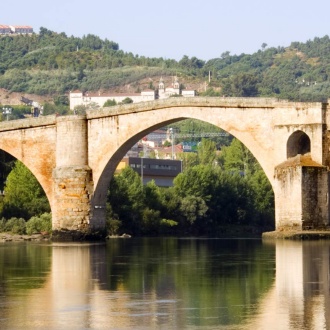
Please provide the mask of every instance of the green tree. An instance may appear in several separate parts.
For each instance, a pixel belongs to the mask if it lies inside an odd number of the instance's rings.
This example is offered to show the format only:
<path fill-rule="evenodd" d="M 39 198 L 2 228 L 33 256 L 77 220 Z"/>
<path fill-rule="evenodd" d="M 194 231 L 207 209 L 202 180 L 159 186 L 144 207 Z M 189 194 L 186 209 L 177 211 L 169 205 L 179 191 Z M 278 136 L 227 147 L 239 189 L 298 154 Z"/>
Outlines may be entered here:
<path fill-rule="evenodd" d="M 223 87 L 223 94 L 229 96 L 242 97 L 246 97 L 257 96 L 259 92 L 258 93 L 258 89 L 257 85 L 258 81 L 255 75 L 251 73 L 247 73 L 243 72 L 244 73 L 239 73 L 233 76 L 226 81 Z"/>
<path fill-rule="evenodd" d="M 196 221 L 206 217 L 206 213 L 208 209 L 208 208 L 205 202 L 201 197 L 191 196 L 186 196 L 181 200 L 180 209 L 181 214 L 185 217 L 186 221 L 190 224 L 192 224 Z"/>
<path fill-rule="evenodd" d="M 133 100 L 131 98 L 127 97 L 126 98 L 122 100 L 121 104 L 128 104 L 133 103 Z"/>
<path fill-rule="evenodd" d="M 50 207 L 46 196 L 40 184 L 24 164 L 17 160 L 14 167 L 8 176 L 5 187 L 5 194 L 3 202 L 3 216 L 6 218 L 16 217 L 21 218 L 28 219 L 32 217 L 46 212 L 50 212 Z"/>
<path fill-rule="evenodd" d="M 117 103 L 113 98 L 112 100 L 108 99 L 104 104 L 103 107 L 109 107 L 117 105 Z"/>
<path fill-rule="evenodd" d="M 111 180 L 109 189 L 108 200 L 112 208 L 113 216 L 116 219 L 120 220 L 122 225 L 126 232 L 137 235 L 140 234 L 141 226 L 141 217 L 144 206 L 144 196 L 143 187 L 140 176 L 135 171 L 129 167 L 125 167 L 122 172 Z"/>
<path fill-rule="evenodd" d="M 270 231 L 274 225 L 274 194 L 271 185 L 264 172 L 257 161 L 246 147 L 238 140 L 234 139 L 230 146 L 224 148 L 221 156 L 225 171 L 232 173 L 237 173 L 245 176 L 241 178 L 245 181 L 245 186 L 247 190 L 247 195 L 250 201 L 251 206 L 248 207 L 253 209 L 253 223 L 265 226 L 270 226 Z M 237 190 L 236 196 L 239 192 Z"/>
<path fill-rule="evenodd" d="M 255 172 L 256 161 L 254 157 L 250 151 L 237 139 L 233 139 L 231 145 L 222 149 L 221 157 L 224 165 L 224 169 L 227 171 L 236 172 L 241 174 L 248 175 Z"/>
<path fill-rule="evenodd" d="M 204 137 L 199 145 L 198 144 L 197 152 L 199 164 L 203 165 L 214 164 L 216 157 L 216 143 L 213 141 L 209 139 L 204 139 Z"/>

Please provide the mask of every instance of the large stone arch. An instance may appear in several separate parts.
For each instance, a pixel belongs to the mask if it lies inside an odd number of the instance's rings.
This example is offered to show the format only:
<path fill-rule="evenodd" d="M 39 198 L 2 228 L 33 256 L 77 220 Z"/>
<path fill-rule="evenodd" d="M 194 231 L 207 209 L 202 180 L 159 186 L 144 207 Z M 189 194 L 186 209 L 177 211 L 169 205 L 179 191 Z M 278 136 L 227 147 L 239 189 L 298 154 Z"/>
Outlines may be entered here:
<path fill-rule="evenodd" d="M 118 164 L 127 152 L 136 142 L 149 133 L 159 128 L 184 119 L 194 119 L 203 121 L 214 125 L 228 132 L 241 141 L 251 152 L 260 164 L 272 185 L 273 173 L 273 167 L 268 165 L 269 159 L 273 159 L 271 153 L 273 148 L 269 147 L 270 140 L 255 137 L 263 133 L 258 131 L 256 114 L 248 113 L 243 109 L 204 109 L 193 107 L 186 108 L 178 107 L 167 108 L 147 111 L 143 114 L 139 114 L 139 121 L 135 120 L 137 116 L 134 112 L 118 118 L 99 118 L 89 122 L 89 142 L 97 142 L 98 147 L 91 152 L 91 147 L 89 147 L 89 164 L 93 170 L 94 192 L 92 200 L 92 217 L 102 218 L 104 213 L 107 193 L 110 181 Z M 100 138 L 100 131 L 95 128 L 101 125 L 103 132 L 109 132 Z M 112 141 L 112 132 L 117 132 L 116 137 L 116 141 Z M 134 122 L 135 131 L 130 129 Z M 272 130 L 268 130 L 267 134 L 273 134 Z M 255 129 L 250 129 L 253 124 Z"/>

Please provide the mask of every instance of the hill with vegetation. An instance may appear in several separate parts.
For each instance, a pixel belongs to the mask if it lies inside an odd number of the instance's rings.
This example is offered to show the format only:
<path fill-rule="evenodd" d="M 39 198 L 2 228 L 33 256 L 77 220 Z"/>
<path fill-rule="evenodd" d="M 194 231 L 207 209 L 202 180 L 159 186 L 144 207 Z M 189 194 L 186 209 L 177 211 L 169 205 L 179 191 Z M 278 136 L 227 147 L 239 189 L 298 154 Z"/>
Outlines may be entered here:
<path fill-rule="evenodd" d="M 330 68 L 330 40 L 328 36 L 307 41 L 306 43 L 294 42 L 288 47 L 268 48 L 266 44 L 262 45 L 260 50 L 253 54 L 230 55 L 230 52 L 224 52 L 220 57 L 206 61 L 193 57 L 183 56 L 181 60 L 158 58 L 149 58 L 142 55 L 136 55 L 119 49 L 118 43 L 89 34 L 81 38 L 67 36 L 64 32 L 57 33 L 42 27 L 38 34 L 28 35 L 4 36 L 0 38 L 0 87 L 6 91 L 8 100 L 11 92 L 32 94 L 42 96 L 46 102 L 51 97 L 58 104 L 65 103 L 65 98 L 60 96 L 67 95 L 70 90 L 97 91 L 101 90 L 121 91 L 129 88 L 131 92 L 137 92 L 144 88 L 155 88 L 160 76 L 167 77 L 178 75 L 184 84 L 196 87 L 199 94 L 213 96 L 251 96 L 274 97 L 299 101 L 324 101 L 328 99 L 330 88 L 329 72 Z"/>

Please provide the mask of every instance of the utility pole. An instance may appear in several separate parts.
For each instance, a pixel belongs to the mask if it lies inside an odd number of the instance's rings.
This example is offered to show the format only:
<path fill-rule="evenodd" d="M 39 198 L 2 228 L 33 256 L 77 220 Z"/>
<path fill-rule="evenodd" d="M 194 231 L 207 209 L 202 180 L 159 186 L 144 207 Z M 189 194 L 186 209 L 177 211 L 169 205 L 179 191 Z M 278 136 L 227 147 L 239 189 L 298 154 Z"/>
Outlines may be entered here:
<path fill-rule="evenodd" d="M 174 160 L 174 133 L 173 128 L 170 128 L 171 140 L 172 144 L 171 142 L 172 146 L 172 160 Z"/>

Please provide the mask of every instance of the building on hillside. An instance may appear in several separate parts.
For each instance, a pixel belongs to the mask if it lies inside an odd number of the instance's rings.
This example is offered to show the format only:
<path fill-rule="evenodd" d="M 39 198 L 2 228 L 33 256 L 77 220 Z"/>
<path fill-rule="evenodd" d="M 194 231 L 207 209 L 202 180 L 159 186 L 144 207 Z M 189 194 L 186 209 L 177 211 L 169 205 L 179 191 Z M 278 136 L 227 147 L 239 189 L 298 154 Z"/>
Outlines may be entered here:
<path fill-rule="evenodd" d="M 10 34 L 11 32 L 10 26 L 6 25 L 0 25 L 0 33 L 1 35 Z"/>
<path fill-rule="evenodd" d="M 80 91 L 76 91 L 70 92 L 70 110 L 74 110 L 75 107 L 79 105 L 83 105 L 87 106 L 93 103 L 100 107 L 103 107 L 106 101 L 110 100 L 114 100 L 117 104 L 121 102 L 125 99 L 128 98 L 132 99 L 133 103 L 136 103 L 146 101 L 151 101 L 156 99 L 155 92 L 154 90 L 147 90 L 140 93 L 114 93 L 108 94 L 96 93 L 92 93 L 88 92 L 84 93 Z"/>
<path fill-rule="evenodd" d="M 159 83 L 158 90 L 145 90 L 140 93 L 115 93 L 109 94 L 98 92 L 99 93 L 88 92 L 82 93 L 84 92 L 78 90 L 70 92 L 69 98 L 70 102 L 70 110 L 74 110 L 75 106 L 83 105 L 88 106 L 92 104 L 95 104 L 100 107 L 103 107 L 106 101 L 110 100 L 114 100 L 117 104 L 128 98 L 132 99 L 133 103 L 137 103 L 142 102 L 168 98 L 175 95 L 186 97 L 192 97 L 196 96 L 196 90 L 185 90 L 187 89 L 181 91 L 179 80 L 175 77 L 174 81 L 170 87 L 166 87 L 163 79 L 161 78 Z"/>
<path fill-rule="evenodd" d="M 192 97 L 196 96 L 196 91 L 194 90 L 188 90 L 184 89 L 184 90 L 181 89 L 179 81 L 177 77 L 174 77 L 174 80 L 171 85 L 166 87 L 163 78 L 161 77 L 158 88 L 158 93 L 159 99 L 163 99 L 168 98 L 175 95 L 179 96 L 188 97 Z"/>
<path fill-rule="evenodd" d="M 150 181 L 154 179 L 156 186 L 168 187 L 172 186 L 174 178 L 180 173 L 182 172 L 182 162 L 178 160 L 174 160 L 156 159 L 149 158 L 127 157 L 122 160 L 119 164 L 116 170 L 117 174 L 126 167 L 129 166 L 136 172 L 141 176 L 141 179 L 144 185 Z"/>
<path fill-rule="evenodd" d="M 24 26 L 4 25 L 0 25 L 0 35 L 19 34 L 32 34 L 33 32 L 33 28 L 30 26 Z"/>
<path fill-rule="evenodd" d="M 178 80 L 176 76 L 172 85 L 173 86 L 165 87 L 165 84 L 162 77 L 160 80 L 158 90 L 159 95 L 159 99 L 161 99 L 168 98 L 174 95 L 180 95 L 180 85 Z"/>
<path fill-rule="evenodd" d="M 33 32 L 33 28 L 30 26 L 23 26 L 19 25 L 21 26 L 15 25 L 15 26 L 10 25 L 11 32 L 14 34 L 32 34 Z"/>

